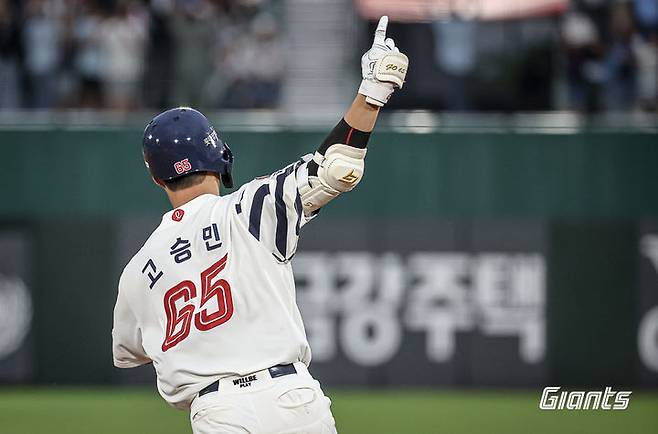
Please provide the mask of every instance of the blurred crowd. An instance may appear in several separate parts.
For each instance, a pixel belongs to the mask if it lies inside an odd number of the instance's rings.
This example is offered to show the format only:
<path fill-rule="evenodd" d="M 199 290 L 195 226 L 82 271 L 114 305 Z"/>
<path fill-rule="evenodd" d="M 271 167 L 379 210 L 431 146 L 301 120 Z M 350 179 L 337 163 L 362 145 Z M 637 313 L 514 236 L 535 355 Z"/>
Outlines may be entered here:
<path fill-rule="evenodd" d="M 125 111 L 147 108 L 157 109 L 175 105 L 191 105 L 207 109 L 236 108 L 243 109 L 279 107 L 288 51 L 283 44 L 281 6 L 286 0 L 0 0 L 0 109 L 98 108 Z M 412 60 L 406 88 L 391 103 L 392 108 L 479 111 L 535 111 L 571 109 L 584 112 L 654 110 L 658 107 L 658 0 L 572 0 L 565 14 L 500 21 L 480 21 L 452 15 L 439 20 L 420 23 L 393 23 L 390 30 Z M 354 60 L 354 71 L 337 66 L 338 73 L 357 79 L 359 54 L 370 44 L 371 29 L 364 29 L 364 38 L 349 49 Z"/>
<path fill-rule="evenodd" d="M 564 13 L 505 20 L 489 21 L 465 19 L 457 13 L 427 24 L 404 25 L 395 29 L 396 39 L 412 60 L 405 88 L 392 102 L 398 108 L 419 108 L 454 111 L 493 111 L 497 112 L 571 110 L 588 113 L 609 112 L 656 111 L 658 99 L 658 0 L 572 0 Z"/>
<path fill-rule="evenodd" d="M 609 1 L 605 0 L 581 0 L 573 3 L 571 10 L 562 18 L 561 39 L 564 47 L 569 108 L 590 112 L 606 111 L 623 111 L 638 109 L 656 111 L 658 100 L 658 0 Z"/>
<path fill-rule="evenodd" d="M 278 103 L 284 65 L 275 0 L 0 0 L 0 109 L 104 108 L 125 111 L 143 108 L 159 108 L 181 104 L 209 108 L 260 108 L 275 107 Z"/>

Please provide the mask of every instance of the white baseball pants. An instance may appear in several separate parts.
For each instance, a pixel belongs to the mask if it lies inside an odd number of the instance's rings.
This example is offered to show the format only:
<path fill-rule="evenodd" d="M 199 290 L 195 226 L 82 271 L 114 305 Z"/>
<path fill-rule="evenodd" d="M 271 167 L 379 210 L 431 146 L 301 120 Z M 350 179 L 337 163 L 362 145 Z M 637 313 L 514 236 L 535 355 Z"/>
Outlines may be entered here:
<path fill-rule="evenodd" d="M 266 369 L 244 377 L 230 377 L 220 380 L 218 391 L 195 398 L 191 406 L 191 426 L 194 434 L 336 434 L 335 422 L 330 409 L 331 400 L 323 394 L 319 382 L 312 377 L 303 363 L 294 363 L 297 373 L 273 378 Z"/>

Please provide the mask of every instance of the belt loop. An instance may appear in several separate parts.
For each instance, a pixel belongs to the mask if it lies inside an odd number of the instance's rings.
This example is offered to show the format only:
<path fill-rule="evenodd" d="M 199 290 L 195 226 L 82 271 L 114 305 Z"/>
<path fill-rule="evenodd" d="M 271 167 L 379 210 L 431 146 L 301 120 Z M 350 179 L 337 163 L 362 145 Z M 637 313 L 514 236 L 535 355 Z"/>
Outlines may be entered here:
<path fill-rule="evenodd" d="M 219 387 L 219 380 L 216 380 L 216 381 L 207 386 L 200 391 L 199 390 L 198 396 L 200 397 L 204 395 L 209 393 L 218 391 Z"/>
<path fill-rule="evenodd" d="M 277 365 L 272 367 L 268 369 L 269 373 L 272 378 L 276 378 L 297 373 L 296 369 L 294 364 L 288 364 L 284 365 Z"/>

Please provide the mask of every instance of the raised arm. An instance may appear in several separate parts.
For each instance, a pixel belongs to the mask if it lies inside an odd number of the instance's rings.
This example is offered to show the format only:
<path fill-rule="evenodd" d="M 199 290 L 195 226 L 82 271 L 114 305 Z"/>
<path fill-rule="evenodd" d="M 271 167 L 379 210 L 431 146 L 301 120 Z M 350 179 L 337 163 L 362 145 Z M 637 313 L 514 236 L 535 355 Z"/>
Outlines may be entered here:
<path fill-rule="evenodd" d="M 315 213 L 320 208 L 343 192 L 351 191 L 360 181 L 363 175 L 366 149 L 370 134 L 374 128 L 380 109 L 389 99 L 394 90 L 403 86 L 408 66 L 408 57 L 401 53 L 391 38 L 386 38 L 386 30 L 389 18 L 385 16 L 380 19 L 375 34 L 372 47 L 361 57 L 363 79 L 356 97 L 343 118 L 327 137 L 315 153 L 312 161 L 308 162 L 308 180 L 300 189 L 304 213 L 309 216 Z"/>

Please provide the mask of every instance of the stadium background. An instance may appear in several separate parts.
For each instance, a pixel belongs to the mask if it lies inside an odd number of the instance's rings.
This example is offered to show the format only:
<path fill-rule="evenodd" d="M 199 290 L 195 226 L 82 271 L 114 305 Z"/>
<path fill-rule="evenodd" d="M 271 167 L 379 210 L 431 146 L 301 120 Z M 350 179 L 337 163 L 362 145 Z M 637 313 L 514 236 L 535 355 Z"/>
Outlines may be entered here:
<path fill-rule="evenodd" d="M 347 1 L 119 1 L 0 1 L 0 143 L 4 164 L 0 184 L 0 433 L 190 432 L 185 414 L 167 408 L 154 391 L 152 367 L 121 371 L 111 367 L 111 316 L 119 272 L 168 208 L 164 197 L 148 178 L 141 159 L 141 130 L 152 114 L 165 107 L 182 104 L 203 108 L 235 152 L 238 185 L 312 151 L 343 112 L 358 83 L 358 57 L 367 48 L 373 20 L 383 12 L 392 16 L 390 32 L 412 60 L 407 84 L 387 108 L 371 141 L 367 175 L 357 191 L 330 205 L 306 231 L 293 265 L 297 273 L 298 297 L 314 352 L 313 371 L 332 397 L 340 433 L 538 432 L 647 433 L 658 431 L 658 179 L 657 116 L 658 1 L 613 1 Z M 607 387 L 634 391 L 629 410 L 622 412 L 542 412 L 537 407 L 542 388 L 549 385 L 597 390 Z"/>

